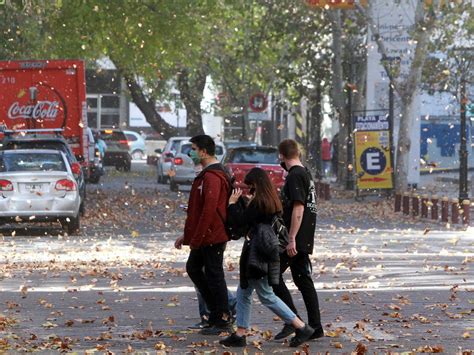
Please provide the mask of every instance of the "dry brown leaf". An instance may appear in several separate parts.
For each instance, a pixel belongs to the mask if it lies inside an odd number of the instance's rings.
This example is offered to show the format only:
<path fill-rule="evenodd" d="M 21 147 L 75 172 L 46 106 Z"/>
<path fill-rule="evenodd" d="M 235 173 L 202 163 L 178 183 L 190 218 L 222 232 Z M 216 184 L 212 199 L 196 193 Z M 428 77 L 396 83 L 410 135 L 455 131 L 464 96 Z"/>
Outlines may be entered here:
<path fill-rule="evenodd" d="M 156 343 L 154 347 L 156 351 L 157 350 L 162 350 L 166 349 L 166 345 L 161 341 L 157 343 Z"/>
<path fill-rule="evenodd" d="M 368 351 L 368 347 L 364 344 L 360 342 L 359 342 L 356 347 L 355 350 L 350 354 L 357 355 L 364 355 Z"/>

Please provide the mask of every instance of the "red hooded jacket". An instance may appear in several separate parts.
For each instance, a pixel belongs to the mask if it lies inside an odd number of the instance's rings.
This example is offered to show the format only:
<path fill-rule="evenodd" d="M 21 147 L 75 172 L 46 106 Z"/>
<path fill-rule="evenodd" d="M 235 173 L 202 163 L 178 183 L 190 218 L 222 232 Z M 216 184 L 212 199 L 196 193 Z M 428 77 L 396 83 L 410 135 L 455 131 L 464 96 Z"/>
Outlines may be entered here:
<path fill-rule="evenodd" d="M 231 185 L 229 178 L 221 164 L 212 164 L 204 169 L 195 179 L 192 185 L 188 206 L 187 215 L 184 231 L 184 245 L 189 245 L 193 250 L 204 246 L 223 243 L 229 240 L 224 224 Z"/>
<path fill-rule="evenodd" d="M 323 138 L 321 145 L 321 152 L 322 160 L 325 161 L 330 161 L 331 159 L 331 146 L 327 138 Z"/>

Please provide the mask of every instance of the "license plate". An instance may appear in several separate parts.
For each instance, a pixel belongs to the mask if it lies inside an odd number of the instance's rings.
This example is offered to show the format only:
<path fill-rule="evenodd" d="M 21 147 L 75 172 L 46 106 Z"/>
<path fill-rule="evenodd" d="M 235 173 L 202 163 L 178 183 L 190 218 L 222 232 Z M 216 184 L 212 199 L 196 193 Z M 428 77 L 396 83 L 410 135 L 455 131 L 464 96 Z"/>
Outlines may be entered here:
<path fill-rule="evenodd" d="M 25 184 L 25 189 L 30 191 L 31 192 L 41 192 L 42 188 L 42 185 L 40 184 Z"/>

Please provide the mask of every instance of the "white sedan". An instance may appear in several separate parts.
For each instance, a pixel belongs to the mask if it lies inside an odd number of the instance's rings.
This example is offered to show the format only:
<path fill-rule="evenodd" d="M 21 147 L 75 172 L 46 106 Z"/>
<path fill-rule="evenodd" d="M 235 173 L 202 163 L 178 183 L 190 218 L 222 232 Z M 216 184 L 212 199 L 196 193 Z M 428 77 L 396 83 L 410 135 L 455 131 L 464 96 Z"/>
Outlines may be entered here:
<path fill-rule="evenodd" d="M 66 157 L 62 152 L 55 150 L 12 150 L 0 152 L 0 221 L 30 222 L 59 221 L 65 230 L 71 235 L 80 229 L 80 217 L 79 210 L 81 201 L 76 180 Z"/>

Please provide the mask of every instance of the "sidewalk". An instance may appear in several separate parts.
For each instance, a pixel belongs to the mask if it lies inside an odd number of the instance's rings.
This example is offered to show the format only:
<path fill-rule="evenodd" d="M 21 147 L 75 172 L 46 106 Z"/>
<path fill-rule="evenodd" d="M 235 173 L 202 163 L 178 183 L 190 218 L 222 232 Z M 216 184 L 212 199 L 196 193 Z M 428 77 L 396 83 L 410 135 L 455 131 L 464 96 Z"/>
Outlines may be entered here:
<path fill-rule="evenodd" d="M 473 317 L 474 287 L 472 272 L 474 231 L 454 231 L 441 227 L 429 230 L 425 224 L 411 221 L 403 224 L 382 215 L 372 215 L 373 207 L 357 217 L 328 203 L 320 210 L 313 263 L 314 282 L 318 291 L 323 322 L 327 337 L 293 350 L 284 343 L 270 340 L 283 324 L 256 300 L 253 312 L 253 334 L 249 339 L 247 353 L 302 353 L 314 354 L 319 352 L 350 353 L 357 348 L 379 353 L 416 351 L 421 352 L 443 351 L 450 355 L 473 349 L 474 323 Z M 3 278 L 0 289 L 1 312 L 17 322 L 0 335 L 0 351 L 42 350 L 59 349 L 88 353 L 110 351 L 117 353 L 130 352 L 159 351 L 177 354 L 218 354 L 243 353 L 242 349 L 225 349 L 218 344 L 219 337 L 202 335 L 187 330 L 187 326 L 198 321 L 197 303 L 191 282 L 183 270 L 188 250 L 177 251 L 172 245 L 177 233 L 144 233 L 137 237 L 111 235 L 85 236 L 80 242 L 51 239 L 48 243 L 32 245 L 30 236 L 18 237 L 11 243 L 2 243 L 0 253 L 10 261 L 0 265 Z M 238 282 L 238 258 L 242 243 L 230 242 L 226 252 L 227 281 L 234 291 Z M 306 318 L 301 297 L 287 274 L 286 278 L 302 316 Z"/>

